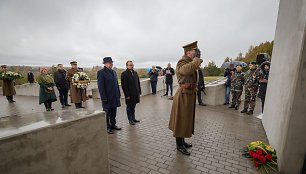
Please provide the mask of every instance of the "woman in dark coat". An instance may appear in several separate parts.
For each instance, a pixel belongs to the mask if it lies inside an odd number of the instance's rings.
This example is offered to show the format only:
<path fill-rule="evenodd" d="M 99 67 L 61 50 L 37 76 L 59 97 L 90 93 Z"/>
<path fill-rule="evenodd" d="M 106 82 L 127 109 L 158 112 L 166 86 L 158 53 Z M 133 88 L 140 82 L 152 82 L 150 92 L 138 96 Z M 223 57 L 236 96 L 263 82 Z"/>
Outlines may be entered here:
<path fill-rule="evenodd" d="M 57 101 L 54 89 L 55 84 L 52 76 L 48 74 L 48 69 L 46 68 L 42 68 L 41 70 L 41 74 L 37 77 L 37 81 L 40 86 L 39 97 L 39 104 L 44 103 L 46 110 L 47 111 L 51 111 L 55 109 L 52 109 L 52 102 Z"/>
<path fill-rule="evenodd" d="M 270 62 L 267 61 L 263 63 L 262 64 L 260 67 L 260 73 L 259 86 L 259 90 L 258 97 L 261 98 L 262 106 L 262 112 L 263 114 L 264 106 L 265 98 L 266 94 L 267 86 L 269 76 Z"/>

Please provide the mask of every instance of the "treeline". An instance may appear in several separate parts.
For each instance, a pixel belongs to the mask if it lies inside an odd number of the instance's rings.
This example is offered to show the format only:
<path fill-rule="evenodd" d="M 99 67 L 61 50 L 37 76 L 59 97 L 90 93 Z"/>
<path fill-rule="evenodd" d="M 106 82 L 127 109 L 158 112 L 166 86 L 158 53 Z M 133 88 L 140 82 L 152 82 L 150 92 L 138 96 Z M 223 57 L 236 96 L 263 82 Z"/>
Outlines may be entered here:
<path fill-rule="evenodd" d="M 242 53 L 239 53 L 235 60 L 242 61 L 248 63 L 252 61 L 256 61 L 256 58 L 257 54 L 262 53 L 268 53 L 270 57 L 272 57 L 272 53 L 273 49 L 274 41 L 268 42 L 270 41 L 266 41 L 266 42 L 259 44 L 261 45 L 255 46 L 255 47 L 251 45 L 248 50 L 245 54 L 245 56 L 244 57 Z"/>
<path fill-rule="evenodd" d="M 270 41 L 266 41 L 266 42 L 260 44 L 256 46 L 250 46 L 248 50 L 245 54 L 241 53 L 239 53 L 237 57 L 226 57 L 223 62 L 227 62 L 235 60 L 242 61 L 248 63 L 252 61 L 256 61 L 256 55 L 260 53 L 268 53 L 271 58 L 273 47 L 274 41 L 268 42 Z M 15 84 L 18 85 L 22 84 L 27 83 L 27 73 L 31 70 L 36 78 L 40 73 L 39 71 L 39 67 L 21 66 L 9 66 L 8 70 L 10 71 L 17 72 L 22 74 L 24 78 L 19 79 L 15 81 Z M 223 76 L 224 72 L 224 68 L 218 67 L 215 63 L 214 61 L 210 61 L 203 69 L 204 73 L 204 76 Z M 99 66 L 94 66 L 90 68 L 84 68 L 84 72 L 86 72 L 92 80 L 96 80 L 96 73 L 103 67 Z M 146 69 L 137 69 L 138 74 L 140 78 L 149 78 L 148 73 Z M 114 67 L 114 69 L 117 73 L 119 79 L 121 74 L 125 69 L 122 69 Z M 52 65 L 49 70 L 52 75 L 54 73 L 53 72 L 57 70 L 56 66 Z M 0 79 L 0 86 L 2 86 L 2 82 Z M 64 68 L 68 70 L 68 67 Z"/>
<path fill-rule="evenodd" d="M 237 57 L 231 57 L 233 58 L 227 57 L 224 60 L 224 62 L 237 61 L 241 61 L 247 63 L 247 64 L 252 61 L 256 61 L 256 58 L 257 54 L 262 53 L 268 53 L 271 58 L 272 56 L 272 54 L 274 41 L 268 42 L 270 41 L 266 41 L 266 42 L 260 44 L 256 46 L 253 46 L 251 45 L 246 53 L 244 54 L 240 52 Z M 203 69 L 204 73 L 204 76 L 223 76 L 224 72 L 224 68 L 218 67 L 215 63 L 214 61 L 210 61 Z"/>

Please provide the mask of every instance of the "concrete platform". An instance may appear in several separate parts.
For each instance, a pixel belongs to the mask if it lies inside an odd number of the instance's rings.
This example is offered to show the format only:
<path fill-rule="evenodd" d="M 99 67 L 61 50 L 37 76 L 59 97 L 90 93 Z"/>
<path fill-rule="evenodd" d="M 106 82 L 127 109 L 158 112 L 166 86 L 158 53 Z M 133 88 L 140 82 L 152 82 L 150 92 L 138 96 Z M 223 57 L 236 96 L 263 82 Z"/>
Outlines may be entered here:
<path fill-rule="evenodd" d="M 110 169 L 112 174 L 130 173 L 134 174 L 141 173 L 171 173 L 175 174 L 198 173 L 226 173 L 237 174 L 235 173 L 255 174 L 259 173 L 255 168 L 251 161 L 241 156 L 240 149 L 252 141 L 257 140 L 267 141 L 267 139 L 261 121 L 256 118 L 262 108 L 259 101 L 256 106 L 254 116 L 250 116 L 243 114 L 238 111 L 227 108 L 227 106 L 197 106 L 196 111 L 196 116 L 195 135 L 187 141 L 192 143 L 191 156 L 184 156 L 176 151 L 175 140 L 172 136 L 172 132 L 168 128 L 169 115 L 172 105 L 172 101 L 160 96 L 163 94 L 159 93 L 156 95 L 148 95 L 141 98 L 141 103 L 136 106 L 136 117 L 142 121 L 138 124 L 132 126 L 128 124 L 125 108 L 125 104 L 122 100 L 122 107 L 118 108 L 117 121 L 117 125 L 123 129 L 121 131 L 117 131 L 112 135 L 108 135 L 109 143 L 109 155 Z M 43 106 L 38 106 L 38 98 L 32 97 L 24 97 L 16 96 L 16 103 L 10 104 L 6 103 L 5 98 L 1 96 L 0 100 L 1 116 L 10 115 L 17 115 L 25 112 L 29 113 L 40 112 L 44 110 Z M 91 99 L 86 102 L 86 107 L 91 110 L 102 110 L 101 103 L 99 99 Z M 62 110 L 58 102 L 54 105 L 57 110 Z M 70 107 L 66 110 L 73 110 L 75 107 Z"/>
<path fill-rule="evenodd" d="M 56 173 L 92 173 L 109 174 L 108 145 L 108 139 L 106 133 L 106 125 L 101 123 L 105 122 L 105 112 L 82 110 L 71 110 L 69 111 L 64 111 L 37 113 L 28 114 L 17 116 L 4 117 L 0 119 L 0 169 L 1 173 L 10 174 L 17 174 L 22 173 L 26 174 L 39 173 L 51 174 Z"/>

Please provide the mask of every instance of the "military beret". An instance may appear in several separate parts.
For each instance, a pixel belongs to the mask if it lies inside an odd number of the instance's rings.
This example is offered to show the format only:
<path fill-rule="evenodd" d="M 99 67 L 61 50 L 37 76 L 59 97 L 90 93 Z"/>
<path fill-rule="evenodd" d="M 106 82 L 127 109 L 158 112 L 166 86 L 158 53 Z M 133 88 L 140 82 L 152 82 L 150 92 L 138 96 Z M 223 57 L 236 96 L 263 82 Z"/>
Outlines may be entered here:
<path fill-rule="evenodd" d="M 104 57 L 103 60 L 103 64 L 108 63 L 113 63 L 113 61 L 111 57 Z"/>
<path fill-rule="evenodd" d="M 256 65 L 258 64 L 254 61 L 253 61 L 248 64 L 251 64 Z"/>
<path fill-rule="evenodd" d="M 183 47 L 185 52 L 192 50 L 194 50 L 198 48 L 197 43 L 199 41 L 194 41 L 196 42 L 193 42 L 184 46 Z"/>
<path fill-rule="evenodd" d="M 1 68 L 7 68 L 7 65 L 1 65 Z"/>
<path fill-rule="evenodd" d="M 71 61 L 70 64 L 77 64 L 77 61 Z"/>

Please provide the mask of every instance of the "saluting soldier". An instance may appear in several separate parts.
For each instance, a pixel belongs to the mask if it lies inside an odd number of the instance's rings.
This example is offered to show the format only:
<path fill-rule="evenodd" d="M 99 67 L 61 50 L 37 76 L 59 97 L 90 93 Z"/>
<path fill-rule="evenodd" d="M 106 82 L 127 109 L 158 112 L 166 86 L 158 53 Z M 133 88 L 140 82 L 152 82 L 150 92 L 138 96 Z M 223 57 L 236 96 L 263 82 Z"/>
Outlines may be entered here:
<path fill-rule="evenodd" d="M 202 59 L 195 57 L 197 48 L 197 41 L 184 46 L 183 45 L 184 50 L 184 54 L 182 58 L 178 62 L 176 67 L 176 71 L 179 87 L 174 96 L 173 101 L 169 124 L 169 129 L 173 131 L 173 135 L 176 139 L 177 150 L 186 155 L 190 155 L 187 149 L 193 146 L 189 143 L 185 142 L 184 138 L 190 138 L 194 132 L 195 110 L 197 79 L 197 70 L 202 61 Z"/>
<path fill-rule="evenodd" d="M 76 108 L 78 109 L 81 108 L 86 108 L 82 106 L 82 102 L 84 102 L 88 99 L 87 98 L 85 91 L 87 89 L 81 89 L 76 87 L 78 86 L 73 85 L 72 80 L 73 75 L 78 72 L 79 72 L 78 68 L 77 63 L 76 61 L 72 61 L 71 63 L 70 61 L 71 67 L 72 68 L 68 70 L 67 75 L 67 80 L 68 80 L 70 85 L 70 89 L 71 103 L 74 103 Z"/>
<path fill-rule="evenodd" d="M 14 80 L 5 79 L 0 77 L 3 82 L 3 87 L 2 85 L 3 92 L 3 96 L 7 96 L 6 97 L 9 103 L 11 103 L 16 102 L 13 99 L 13 95 L 16 95 L 16 93 L 14 85 Z M 0 75 L 2 73 L 6 73 L 7 71 L 7 65 L 1 65 L 1 71 Z"/>
<path fill-rule="evenodd" d="M 250 62 L 249 66 L 249 70 L 245 73 L 245 95 L 244 108 L 241 112 L 241 113 L 245 113 L 249 115 L 252 115 L 255 107 L 256 102 L 256 98 L 258 90 L 259 84 L 259 72 L 257 69 L 257 67 L 256 62 Z"/>

